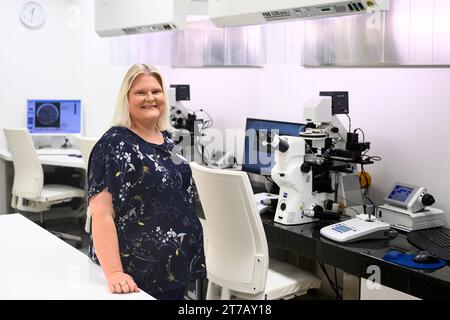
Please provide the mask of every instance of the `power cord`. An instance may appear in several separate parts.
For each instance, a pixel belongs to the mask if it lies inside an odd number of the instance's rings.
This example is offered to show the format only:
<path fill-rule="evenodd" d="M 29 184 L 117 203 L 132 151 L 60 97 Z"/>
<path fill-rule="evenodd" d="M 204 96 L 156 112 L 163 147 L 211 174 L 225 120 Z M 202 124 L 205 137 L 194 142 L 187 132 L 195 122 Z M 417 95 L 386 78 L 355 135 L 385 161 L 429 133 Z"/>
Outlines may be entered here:
<path fill-rule="evenodd" d="M 332 281 L 329 275 L 323 262 L 319 262 L 319 265 L 321 269 L 325 275 L 333 291 L 335 292 L 336 296 L 336 300 L 342 300 L 342 297 L 340 293 L 339 294 L 339 290 L 342 290 L 343 288 L 338 286 L 337 281 L 337 274 L 335 275 L 336 283 Z M 336 272 L 336 267 L 335 270 Z"/>

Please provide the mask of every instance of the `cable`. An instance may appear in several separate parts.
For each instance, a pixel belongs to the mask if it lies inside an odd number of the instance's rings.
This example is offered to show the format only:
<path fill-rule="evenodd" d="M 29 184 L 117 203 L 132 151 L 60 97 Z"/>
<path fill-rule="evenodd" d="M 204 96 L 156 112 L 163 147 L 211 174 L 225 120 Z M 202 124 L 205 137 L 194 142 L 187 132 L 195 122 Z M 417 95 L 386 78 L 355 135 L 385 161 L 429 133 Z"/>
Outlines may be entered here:
<path fill-rule="evenodd" d="M 380 161 L 383 159 L 379 156 L 365 156 L 368 157 L 364 160 Z"/>
<path fill-rule="evenodd" d="M 214 122 L 213 121 L 213 120 L 209 113 L 202 109 L 198 109 L 193 112 L 194 116 L 197 112 L 202 112 L 206 114 L 208 116 L 209 120 L 205 121 L 202 126 L 202 129 L 207 129 L 212 127 Z"/>
<path fill-rule="evenodd" d="M 271 177 L 267 176 L 265 176 L 268 181 L 272 183 L 275 183 L 273 179 Z"/>
<path fill-rule="evenodd" d="M 339 287 L 338 283 L 337 272 L 337 268 L 335 267 L 334 266 L 335 280 L 336 287 L 339 293 L 339 289 L 343 290 L 342 289 L 341 287 Z M 342 295 L 341 298 L 342 300 Z"/>
<path fill-rule="evenodd" d="M 348 132 L 351 132 L 351 119 L 349 115 L 348 114 L 344 114 L 348 117 L 349 121 L 349 128 Z"/>
<path fill-rule="evenodd" d="M 360 131 L 362 133 L 363 137 L 363 142 L 365 142 L 365 135 L 364 131 L 360 128 L 357 128 L 352 132 L 355 133 L 358 131 Z"/>
<path fill-rule="evenodd" d="M 338 289 L 342 290 L 342 288 L 332 281 L 327 272 L 324 264 L 322 263 L 324 262 L 319 262 L 319 266 L 320 266 L 328 281 L 333 291 L 335 292 L 337 301 L 338 300 L 342 300 L 342 296 L 340 295 Z"/>

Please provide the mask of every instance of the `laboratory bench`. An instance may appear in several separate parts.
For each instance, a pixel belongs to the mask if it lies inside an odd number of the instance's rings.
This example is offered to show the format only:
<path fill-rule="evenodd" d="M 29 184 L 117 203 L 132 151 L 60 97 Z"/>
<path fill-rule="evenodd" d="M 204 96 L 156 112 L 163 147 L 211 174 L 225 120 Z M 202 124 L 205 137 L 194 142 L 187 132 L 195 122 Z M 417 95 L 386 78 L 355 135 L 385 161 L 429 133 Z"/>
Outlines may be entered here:
<path fill-rule="evenodd" d="M 333 266 L 354 277 L 369 279 L 374 271 L 368 270 L 368 266 L 378 266 L 380 271 L 380 281 L 382 285 L 422 299 L 450 299 L 450 268 L 448 264 L 443 268 L 432 271 L 417 270 L 397 265 L 382 259 L 387 251 L 396 250 L 406 253 L 412 253 L 420 250 L 408 242 L 406 233 L 399 232 L 396 237 L 382 240 L 367 240 L 346 244 L 340 243 L 327 239 L 320 234 L 320 229 L 330 223 L 312 223 L 299 225 L 286 226 L 273 222 L 273 213 L 265 213 L 261 215 L 268 243 L 272 245 L 289 251 L 304 257 Z"/>

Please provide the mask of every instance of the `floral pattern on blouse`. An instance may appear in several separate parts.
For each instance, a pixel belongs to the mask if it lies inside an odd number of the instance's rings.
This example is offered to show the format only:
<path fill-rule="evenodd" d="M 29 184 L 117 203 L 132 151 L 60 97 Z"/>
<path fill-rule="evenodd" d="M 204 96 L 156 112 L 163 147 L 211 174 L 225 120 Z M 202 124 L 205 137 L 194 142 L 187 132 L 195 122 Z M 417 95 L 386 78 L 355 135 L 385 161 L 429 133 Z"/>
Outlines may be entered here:
<path fill-rule="evenodd" d="M 132 276 L 139 288 L 151 294 L 176 289 L 193 280 L 205 277 L 206 273 L 204 256 L 202 227 L 195 209 L 194 188 L 191 170 L 188 164 L 182 161 L 175 152 L 174 144 L 167 131 L 163 131 L 164 143 L 160 145 L 147 142 L 130 130 L 123 127 L 112 127 L 102 137 L 93 148 L 89 161 L 88 178 L 88 199 L 106 189 L 112 196 L 115 215 L 115 224 L 118 236 L 120 255 L 124 271 Z M 94 262 L 99 263 L 95 253 L 95 249 L 91 240 L 89 255 Z"/>

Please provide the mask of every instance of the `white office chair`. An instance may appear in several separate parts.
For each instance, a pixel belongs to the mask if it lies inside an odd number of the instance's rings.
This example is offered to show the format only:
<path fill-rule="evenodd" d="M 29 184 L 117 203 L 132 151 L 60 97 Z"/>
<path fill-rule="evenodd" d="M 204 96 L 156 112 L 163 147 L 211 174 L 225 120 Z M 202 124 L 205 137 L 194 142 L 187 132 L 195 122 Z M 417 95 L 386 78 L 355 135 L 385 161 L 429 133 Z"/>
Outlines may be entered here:
<path fill-rule="evenodd" d="M 12 199 L 11 206 L 16 209 L 28 212 L 40 213 L 40 221 L 42 226 L 44 223 L 44 212 L 50 209 L 53 205 L 70 201 L 74 198 L 84 198 L 84 190 L 71 186 L 56 184 L 52 184 L 44 185 L 44 178 L 43 169 L 36 153 L 32 139 L 27 129 L 22 128 L 18 129 L 7 128 L 3 128 L 7 143 L 12 156 L 14 168 L 14 179 L 12 191 Z M 60 232 L 52 231 L 55 235 L 63 238 L 80 242 L 82 241 L 81 237 Z"/>
<path fill-rule="evenodd" d="M 88 172 L 87 173 L 89 161 L 90 154 L 94 146 L 98 140 L 94 138 L 90 138 L 81 136 L 76 136 L 76 141 L 78 148 L 81 153 L 83 159 L 86 172 L 86 178 L 87 180 Z M 89 209 L 87 206 L 86 213 L 86 217 L 85 232 L 90 234 L 91 230 L 91 216 L 89 213 Z"/>
<path fill-rule="evenodd" d="M 207 168 L 192 162 L 190 164 L 206 220 L 207 242 L 206 262 L 208 283 L 207 299 L 229 299 L 233 296 L 242 299 L 285 299 L 304 294 L 310 289 L 320 287 L 321 281 L 317 276 L 286 263 L 274 260 L 269 261 L 268 246 L 262 222 L 256 207 L 249 179 L 245 172 L 223 170 Z"/>

